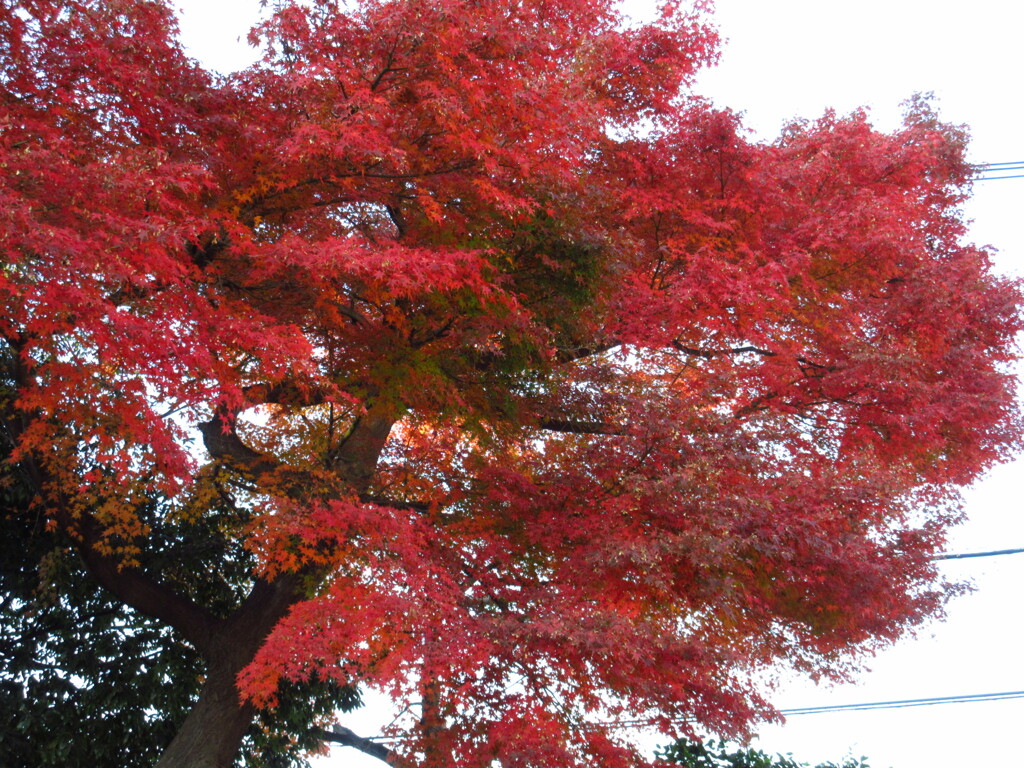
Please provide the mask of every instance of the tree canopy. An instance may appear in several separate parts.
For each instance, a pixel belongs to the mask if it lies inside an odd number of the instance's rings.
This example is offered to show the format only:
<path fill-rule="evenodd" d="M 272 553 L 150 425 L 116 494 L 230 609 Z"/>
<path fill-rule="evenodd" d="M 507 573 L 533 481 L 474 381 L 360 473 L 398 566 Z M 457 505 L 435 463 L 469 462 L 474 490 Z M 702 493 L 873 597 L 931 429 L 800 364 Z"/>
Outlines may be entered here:
<path fill-rule="evenodd" d="M 879 133 L 863 112 L 790 124 L 774 142 L 750 141 L 737 117 L 690 92 L 694 73 L 715 60 L 717 38 L 703 7 L 667 2 L 652 23 L 629 23 L 609 0 L 313 0 L 281 3 L 252 34 L 263 60 L 231 76 L 206 71 L 182 51 L 170 3 L 151 0 L 0 0 L 0 324 L 4 622 L 19 641 L 0 646 L 4 706 L 40 713 L 40 696 L 84 713 L 71 724 L 136 712 L 122 727 L 147 739 L 161 766 L 230 767 L 242 752 L 254 766 L 329 737 L 334 710 L 356 705 L 361 688 L 383 689 L 408 708 L 387 760 L 428 766 L 646 765 L 615 720 L 644 721 L 674 737 L 699 724 L 727 736 L 775 714 L 755 680 L 780 662 L 810 674 L 843 677 L 853 661 L 938 613 L 955 586 L 940 582 L 931 559 L 960 513 L 957 490 L 1020 445 L 1010 366 L 1020 325 L 1020 285 L 993 274 L 988 252 L 968 243 L 960 205 L 971 190 L 964 129 L 941 123 L 924 100 L 911 100 L 901 129 Z M 57 727 L 43 716 L 22 719 L 19 734 Z"/>

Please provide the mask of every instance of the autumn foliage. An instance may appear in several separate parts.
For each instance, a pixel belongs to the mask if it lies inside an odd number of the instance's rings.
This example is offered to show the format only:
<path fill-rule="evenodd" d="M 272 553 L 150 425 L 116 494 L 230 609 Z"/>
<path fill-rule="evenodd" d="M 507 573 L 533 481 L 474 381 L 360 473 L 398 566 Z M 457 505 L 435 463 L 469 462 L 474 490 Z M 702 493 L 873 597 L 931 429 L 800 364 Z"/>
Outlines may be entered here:
<path fill-rule="evenodd" d="M 958 513 L 957 489 L 1013 450 L 1020 436 L 1008 366 L 1021 322 L 1019 286 L 991 274 L 988 253 L 967 243 L 959 207 L 971 187 L 962 130 L 940 123 L 924 102 L 911 103 L 902 129 L 880 134 L 861 113 L 792 124 L 772 144 L 749 141 L 737 116 L 688 93 L 693 74 L 716 58 L 716 37 L 703 13 L 669 4 L 652 24 L 628 24 L 606 0 L 376 0 L 282 4 L 253 35 L 266 53 L 259 65 L 227 77 L 205 71 L 180 50 L 170 4 L 140 0 L 4 0 L 0 5 L 0 312 L 4 481 L 32 491 L 6 514 L 48 519 L 47 530 L 117 601 L 170 627 L 206 661 L 204 690 L 159 765 L 229 766 L 256 707 L 274 709 L 282 686 L 325 681 L 384 690 L 413 706 L 391 759 L 460 766 L 623 766 L 644 763 L 611 720 L 641 720 L 678 736 L 691 720 L 728 735 L 773 712 L 751 680 L 780 661 L 814 674 L 843 675 L 849 662 L 939 611 L 947 592 L 930 561 Z M 182 544 L 167 558 L 166 530 L 207 530 L 219 559 Z M 233 572 L 248 568 L 214 604 L 198 573 Z M 222 718 L 222 744 L 199 735 L 209 718 Z"/>

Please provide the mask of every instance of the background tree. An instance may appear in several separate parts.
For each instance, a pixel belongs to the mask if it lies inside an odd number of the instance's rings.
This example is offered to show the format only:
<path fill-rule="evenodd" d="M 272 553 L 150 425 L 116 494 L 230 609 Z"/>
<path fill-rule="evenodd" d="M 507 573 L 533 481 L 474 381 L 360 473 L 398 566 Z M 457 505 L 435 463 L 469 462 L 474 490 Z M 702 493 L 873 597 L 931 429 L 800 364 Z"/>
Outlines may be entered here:
<path fill-rule="evenodd" d="M 738 747 L 734 749 L 724 742 L 690 740 L 682 739 L 659 751 L 659 757 L 664 761 L 690 768 L 809 768 L 809 764 L 797 762 L 791 755 L 770 755 L 758 749 Z M 841 763 L 829 762 L 818 764 L 813 768 L 870 768 L 866 758 L 856 758 L 848 757 Z"/>
<path fill-rule="evenodd" d="M 966 243 L 958 207 L 970 187 L 964 133 L 913 102 L 901 131 L 880 135 L 861 113 L 793 125 L 773 144 L 748 143 L 736 117 L 685 93 L 695 70 L 714 60 L 715 38 L 702 15 L 668 4 L 656 23 L 627 27 L 608 1 L 284 3 L 254 35 L 267 53 L 261 64 L 227 79 L 207 73 L 180 52 L 170 9 L 149 0 L 0 2 L 0 206 L 5 524 L 16 536 L 4 620 L 23 624 L 39 651 L 4 663 L 7 701 L 84 672 L 82 689 L 111 694 L 89 711 L 126 711 L 149 698 L 158 766 L 230 766 L 257 720 L 301 746 L 324 735 L 325 713 L 371 685 L 415 706 L 392 758 L 432 765 L 630 765 L 644 762 L 618 734 L 594 724 L 624 714 L 677 736 L 687 718 L 728 734 L 774 712 L 758 694 L 752 675 L 781 661 L 812 674 L 844 676 L 851 662 L 937 612 L 953 588 L 939 582 L 930 560 L 959 511 L 956 489 L 1012 450 L 1021 438 L 1008 367 L 1020 322 L 1018 286 L 992 275 L 986 253 Z M 102 662 L 112 632 L 124 634 L 122 677 L 106 678 L 97 663 L 73 666 L 63 640 L 83 631 Z M 81 571 L 106 591 L 81 596 Z M 60 659 L 49 677 L 39 660 Z"/>

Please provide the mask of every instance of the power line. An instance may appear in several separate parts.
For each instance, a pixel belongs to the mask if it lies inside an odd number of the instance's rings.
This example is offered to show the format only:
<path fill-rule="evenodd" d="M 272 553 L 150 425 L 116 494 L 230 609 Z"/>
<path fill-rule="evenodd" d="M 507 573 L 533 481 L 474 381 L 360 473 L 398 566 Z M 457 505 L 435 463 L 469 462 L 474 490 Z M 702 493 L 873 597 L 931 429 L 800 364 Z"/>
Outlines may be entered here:
<path fill-rule="evenodd" d="M 1024 690 L 993 693 L 967 694 L 925 698 L 808 707 L 786 708 L 777 711 L 788 717 L 800 715 L 838 713 L 850 711 L 867 711 L 928 706 L 942 704 L 954 704 L 1010 700 L 1024 698 Z M 941 554 L 934 556 L 932 560 L 962 559 L 999 556 L 1024 553 L 1024 548 L 977 552 Z M 596 725 L 615 729 L 624 728 L 638 728 L 651 727 L 657 723 L 653 720 L 636 719 L 610 722 Z M 400 737 L 373 736 L 364 740 L 380 743 L 402 741 Z"/>
<path fill-rule="evenodd" d="M 921 698 L 806 707 L 784 708 L 777 711 L 788 717 L 801 715 L 839 713 L 854 711 L 868 711 L 918 707 L 945 704 L 957 704 L 1012 700 L 1024 698 L 1024 690 L 974 694 L 966 694 Z M 586 727 L 602 727 L 618 729 L 648 728 L 663 722 L 652 718 L 613 721 L 605 723 L 594 723 Z M 377 742 L 391 742 L 402 741 L 401 737 L 389 737 L 375 736 L 366 740 Z M 673 719 L 674 723 L 692 722 L 691 718 Z"/>
<path fill-rule="evenodd" d="M 1017 171 L 1024 171 L 1024 161 L 1009 161 L 1007 162 L 985 163 L 974 165 L 973 167 L 977 176 L 977 180 L 990 180 L 1020 178 L 1024 177 L 1024 174 L 1002 175 Z"/>
<path fill-rule="evenodd" d="M 1019 699 L 1024 698 L 1024 690 L 993 693 L 955 695 L 935 697 L 846 704 L 829 705 L 810 707 L 786 708 L 778 710 L 781 715 L 792 716 L 815 714 L 838 713 L 852 711 L 867 711 L 927 706 L 943 704 L 956 704 Z M 600 725 L 614 729 L 627 728 L 644 728 L 656 725 L 659 721 L 652 719 L 634 719 L 616 721 Z M 676 723 L 693 722 L 689 718 L 672 721 Z"/>
<path fill-rule="evenodd" d="M 833 705 L 784 709 L 778 710 L 786 716 L 851 711 L 863 711 L 926 706 L 941 704 L 966 703 L 1007 700 L 1024 698 L 1024 691 L 1009 691 L 1005 692 L 978 694 L 969 694 L 913 699 L 872 702 L 857 704 Z"/>
<path fill-rule="evenodd" d="M 1009 549 L 992 551 L 935 555 L 932 559 L 937 560 L 964 559 L 969 558 L 989 557 L 1024 553 L 1024 548 L 1017 548 L 1015 549 Z"/>

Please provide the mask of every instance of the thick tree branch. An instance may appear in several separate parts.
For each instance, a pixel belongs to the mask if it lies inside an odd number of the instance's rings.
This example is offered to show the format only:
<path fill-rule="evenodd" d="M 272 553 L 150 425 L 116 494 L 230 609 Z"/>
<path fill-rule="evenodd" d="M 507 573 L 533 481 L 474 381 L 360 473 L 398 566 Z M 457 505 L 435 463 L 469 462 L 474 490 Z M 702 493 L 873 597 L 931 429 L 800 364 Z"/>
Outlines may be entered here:
<path fill-rule="evenodd" d="M 376 758 L 391 765 L 391 760 L 394 755 L 392 751 L 384 745 L 359 736 L 349 729 L 339 725 L 336 725 L 329 729 L 322 729 L 320 733 L 321 738 L 325 741 L 343 746 L 352 747 L 368 755 Z"/>
<path fill-rule="evenodd" d="M 257 452 L 243 443 L 234 428 L 234 418 L 230 415 L 222 412 L 217 414 L 210 420 L 199 425 L 199 430 L 202 435 L 205 448 L 212 458 L 230 463 L 255 477 L 276 470 L 281 464 L 275 457 Z"/>
<path fill-rule="evenodd" d="M 560 419 L 542 419 L 537 425 L 541 430 L 565 433 L 589 435 L 623 435 L 626 431 L 623 426 L 595 420 L 584 420 L 580 421 Z"/>
<path fill-rule="evenodd" d="M 322 390 L 316 387 L 309 386 L 307 382 L 299 382 L 292 380 L 286 380 L 275 384 L 256 384 L 245 387 L 243 391 L 249 403 L 253 405 L 260 404 L 270 404 L 294 406 L 310 406 L 321 405 L 327 401 L 325 394 Z"/>
<path fill-rule="evenodd" d="M 372 409 L 356 419 L 349 433 L 334 453 L 333 462 L 336 469 L 359 495 L 365 493 L 375 471 L 378 459 L 394 423 L 394 418 L 379 409 Z"/>
<path fill-rule="evenodd" d="M 423 513 L 429 511 L 429 504 L 425 502 L 413 501 L 404 501 L 393 499 L 387 496 L 363 493 L 358 496 L 360 501 L 378 506 L 402 510 L 412 510 Z"/>
<path fill-rule="evenodd" d="M 385 209 L 391 221 L 395 227 L 399 240 L 404 238 L 408 231 L 407 224 L 404 217 L 401 212 L 400 207 L 396 205 L 388 205 Z"/>
<path fill-rule="evenodd" d="M 688 355 L 709 360 L 723 355 L 756 354 L 762 357 L 777 357 L 781 353 L 751 345 L 748 345 L 723 349 L 701 349 L 686 346 L 675 340 L 672 344 L 673 348 Z M 794 358 L 806 375 L 821 376 L 825 373 L 837 370 L 838 366 L 819 363 L 811 360 L 804 356 L 798 356 Z"/>
<path fill-rule="evenodd" d="M 53 517 L 60 527 L 69 537 L 91 576 L 118 600 L 143 614 L 164 622 L 174 628 L 201 653 L 208 651 L 212 635 L 218 620 L 204 608 L 136 566 L 127 565 L 119 556 L 105 552 L 103 547 L 110 542 L 104 525 L 90 514 L 72 511 L 70 503 L 60 494 L 53 498 Z M 52 490 L 61 488 L 61 483 L 52 477 L 45 464 L 28 455 L 16 465 L 22 478 L 40 498 L 48 496 Z M 1 414 L 0 425 L 8 448 L 14 448 L 31 420 L 31 415 L 10 410 Z M 14 341 L 8 338 L 7 343 L 15 353 L 10 355 L 4 366 L 15 387 L 21 390 L 28 387 L 30 374 Z"/>
<path fill-rule="evenodd" d="M 99 548 L 104 539 L 103 526 L 93 517 L 85 514 L 74 519 L 67 511 L 59 511 L 57 517 L 62 526 L 69 532 L 88 571 L 98 583 L 120 601 L 146 615 L 164 622 L 174 628 L 203 655 L 210 651 L 212 636 L 220 621 L 204 608 L 138 568 L 125 565 L 118 557 L 104 554 Z"/>
<path fill-rule="evenodd" d="M 303 588 L 311 574 L 309 570 L 282 574 L 270 581 L 259 578 L 239 607 L 222 623 L 217 636 L 219 654 L 237 659 L 239 668 L 250 661 L 279 620 L 285 616 L 290 608 L 304 596 Z"/>
<path fill-rule="evenodd" d="M 757 354 L 764 357 L 776 357 L 778 353 L 751 345 L 744 346 L 725 349 L 714 349 L 710 350 L 691 347 L 684 345 L 677 341 L 672 341 L 673 348 L 686 354 L 692 356 L 704 358 L 709 360 L 724 355 L 729 355 L 749 353 Z"/>
<path fill-rule="evenodd" d="M 600 343 L 567 347 L 561 347 L 556 351 L 555 360 L 559 363 L 567 363 L 601 354 L 621 345 L 621 341 L 614 339 Z"/>
<path fill-rule="evenodd" d="M 327 188 L 338 187 L 340 183 L 350 179 L 374 179 L 386 181 L 398 181 L 415 180 L 452 174 L 471 169 L 476 165 L 477 161 L 473 158 L 438 167 L 406 172 L 376 172 L 371 170 L 380 166 L 382 162 L 375 162 L 345 170 L 339 170 L 329 175 L 303 179 L 287 186 L 266 193 L 253 199 L 243 210 L 240 215 L 241 219 L 251 221 L 256 215 L 267 216 L 279 212 L 293 210 L 294 206 L 281 205 L 275 206 L 269 205 L 270 201 L 287 195 L 304 188 L 320 185 Z M 338 198 L 335 202 L 339 205 L 352 201 L 347 194 Z"/>
<path fill-rule="evenodd" d="M 247 662 L 277 623 L 298 600 L 302 599 L 311 582 L 315 583 L 326 575 L 315 567 L 279 575 L 271 581 L 259 579 L 237 610 L 223 624 L 216 639 L 226 652 Z M 335 453 L 334 461 L 338 471 L 356 493 L 363 495 L 376 469 L 377 462 L 394 420 L 377 412 L 371 411 L 356 419 L 349 434 Z M 211 441 L 221 457 L 240 463 L 253 471 L 258 471 L 263 467 L 280 465 L 276 459 L 265 457 L 244 445 L 233 431 L 226 433 L 215 429 L 219 419 L 204 424 L 203 438 Z"/>

